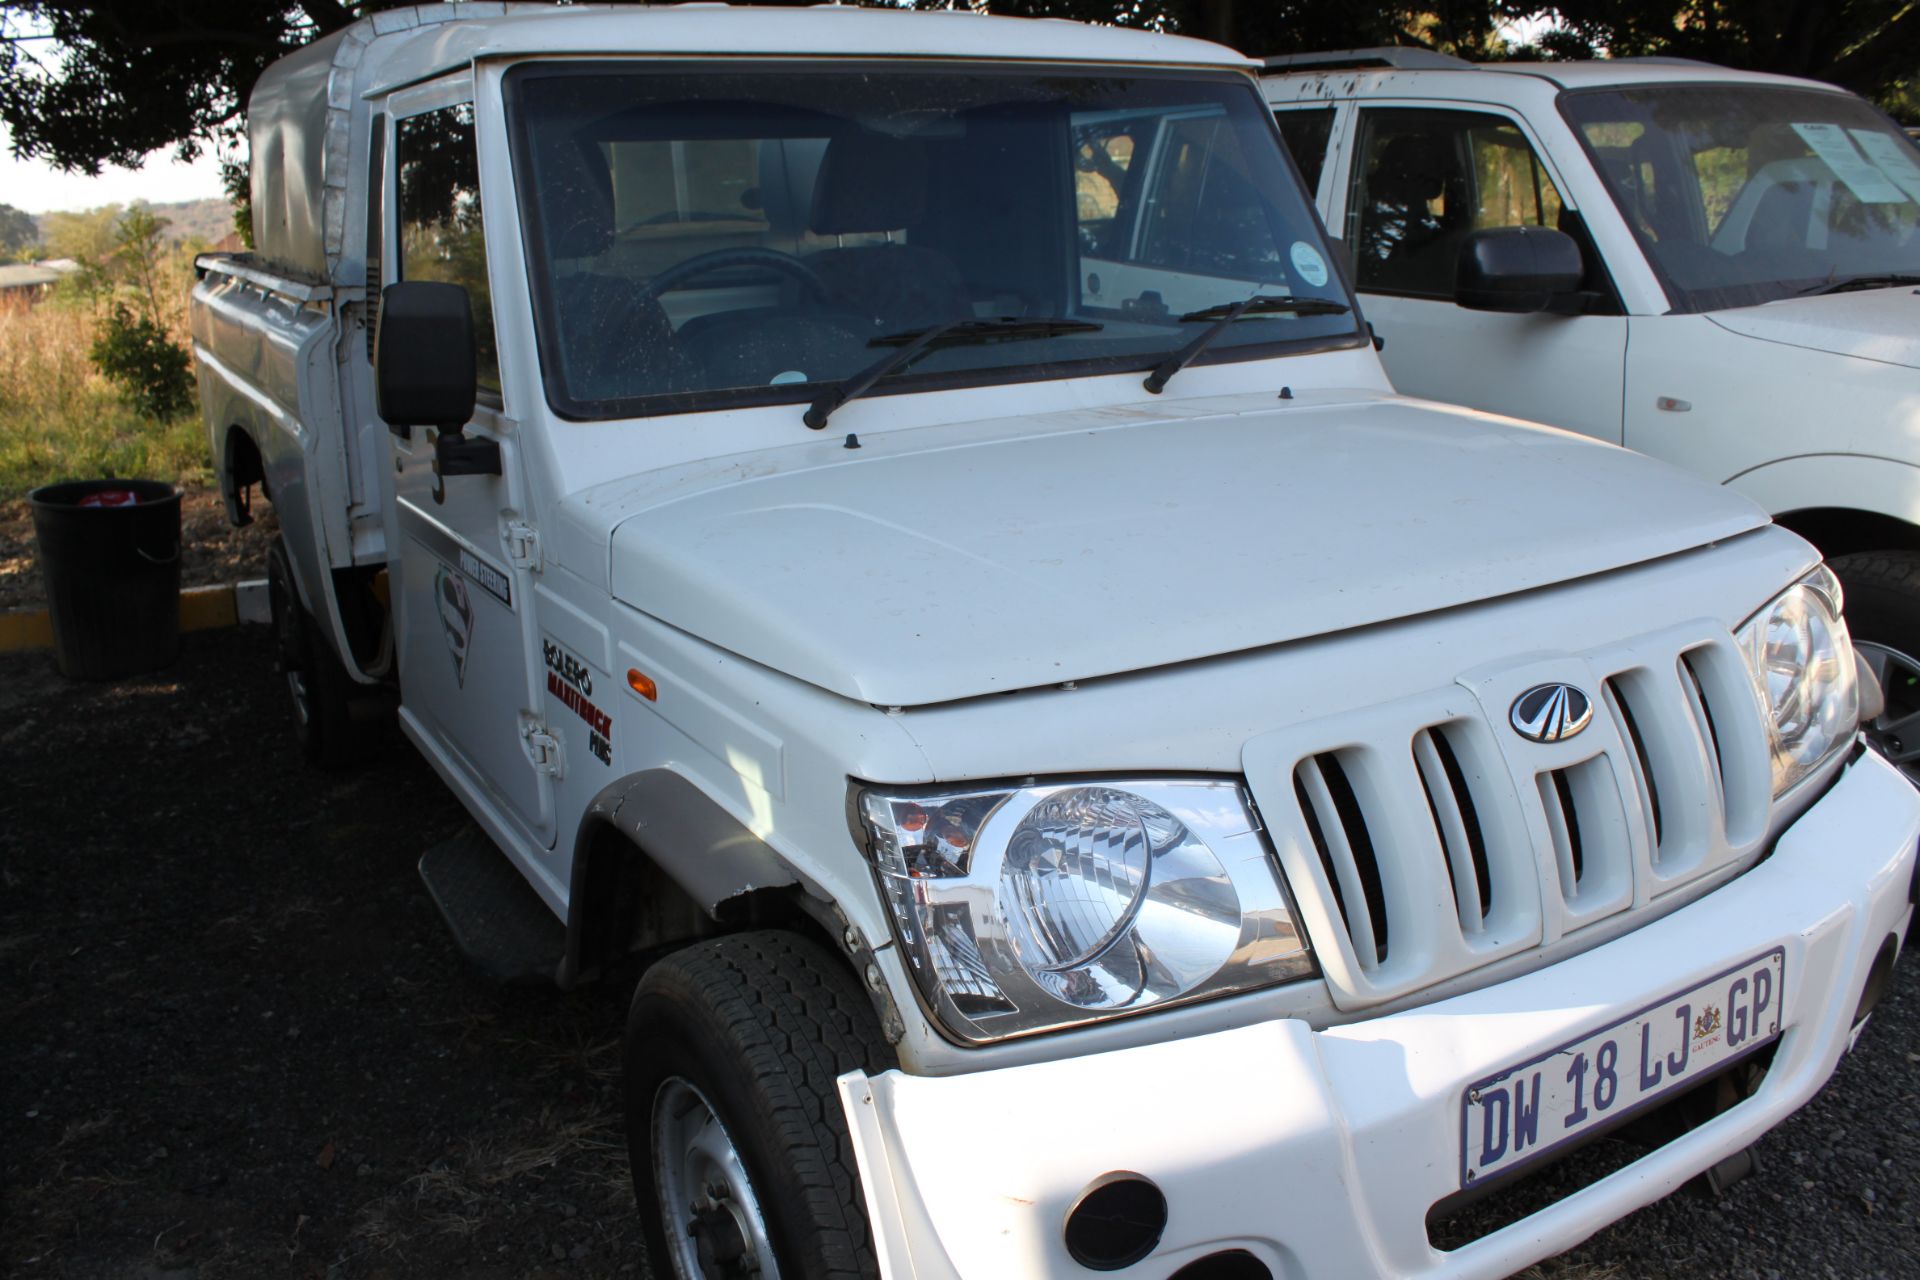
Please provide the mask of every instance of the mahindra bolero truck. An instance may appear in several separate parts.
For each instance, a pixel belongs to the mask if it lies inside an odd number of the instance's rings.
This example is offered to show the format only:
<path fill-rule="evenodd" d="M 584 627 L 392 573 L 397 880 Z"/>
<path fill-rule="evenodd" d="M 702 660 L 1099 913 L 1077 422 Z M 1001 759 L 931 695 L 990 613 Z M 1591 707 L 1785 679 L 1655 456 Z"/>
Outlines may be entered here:
<path fill-rule="evenodd" d="M 1745 497 L 1609 443 L 1397 395 L 1246 59 L 1193 40 L 1054 22 L 862 9 L 466 5 L 383 11 L 276 63 L 249 104 L 256 252 L 202 258 L 192 320 L 205 424 L 233 519 L 272 502 L 274 642 L 300 743 L 317 766 L 351 766 L 387 712 L 472 815 L 471 829 L 422 854 L 421 873 L 464 949 L 492 973 L 570 984 L 639 973 L 623 1053 L 633 1181 L 655 1275 L 709 1277 L 1489 1277 L 1506 1275 L 1699 1176 L 1729 1183 L 1755 1140 L 1822 1087 L 1884 990 L 1912 911 L 1920 795 L 1859 733 L 1881 696 L 1850 645 L 1842 586 L 1814 549 Z M 1602 1133 L 1633 1141 L 1635 1159 L 1516 1213 L 1542 1169 Z"/>

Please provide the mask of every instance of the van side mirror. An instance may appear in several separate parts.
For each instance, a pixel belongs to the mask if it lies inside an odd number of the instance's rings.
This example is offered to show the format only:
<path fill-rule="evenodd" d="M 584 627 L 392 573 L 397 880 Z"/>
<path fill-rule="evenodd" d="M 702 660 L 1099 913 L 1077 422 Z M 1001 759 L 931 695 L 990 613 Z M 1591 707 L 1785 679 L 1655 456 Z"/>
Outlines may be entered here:
<path fill-rule="evenodd" d="M 405 281 L 387 286 L 382 294 L 375 353 L 377 412 L 395 433 L 409 436 L 412 426 L 430 426 L 458 435 L 473 415 L 477 394 L 476 344 L 469 295 L 463 286 L 439 282 Z"/>
<path fill-rule="evenodd" d="M 1563 232 L 1543 227 L 1515 226 L 1473 231 L 1462 244 L 1456 266 L 1455 301 L 1467 309 L 1518 314 L 1565 309 L 1578 298 L 1585 268 L 1578 242 Z"/>

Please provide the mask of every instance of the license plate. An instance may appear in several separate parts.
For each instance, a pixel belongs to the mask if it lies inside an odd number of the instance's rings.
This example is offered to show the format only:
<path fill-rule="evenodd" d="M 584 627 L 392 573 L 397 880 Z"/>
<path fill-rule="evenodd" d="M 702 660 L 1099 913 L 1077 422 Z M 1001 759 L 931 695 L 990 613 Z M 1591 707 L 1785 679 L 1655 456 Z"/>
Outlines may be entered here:
<path fill-rule="evenodd" d="M 1462 1188 L 1468 1187 L 1541 1156 L 1595 1128 L 1608 1125 L 1778 1038 L 1784 1001 L 1784 951 L 1777 948 L 1614 1023 L 1470 1086 L 1462 1099 Z"/>

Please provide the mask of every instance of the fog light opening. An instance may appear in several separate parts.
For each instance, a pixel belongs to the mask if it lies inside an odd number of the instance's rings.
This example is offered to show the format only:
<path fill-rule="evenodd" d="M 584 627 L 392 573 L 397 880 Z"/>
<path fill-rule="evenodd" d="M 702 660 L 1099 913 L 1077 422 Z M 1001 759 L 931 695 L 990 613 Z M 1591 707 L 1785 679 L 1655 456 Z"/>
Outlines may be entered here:
<path fill-rule="evenodd" d="M 1155 1184 L 1135 1173 L 1113 1172 L 1096 1179 L 1065 1217 L 1064 1242 L 1071 1257 L 1082 1266 L 1095 1271 L 1112 1271 L 1128 1267 L 1147 1257 L 1159 1243 L 1167 1223 L 1166 1197 Z"/>
<path fill-rule="evenodd" d="M 1252 1254 L 1243 1250 L 1228 1250 L 1208 1255 L 1189 1263 L 1173 1273 L 1169 1280 L 1273 1280 L 1273 1273 L 1267 1265 Z"/>

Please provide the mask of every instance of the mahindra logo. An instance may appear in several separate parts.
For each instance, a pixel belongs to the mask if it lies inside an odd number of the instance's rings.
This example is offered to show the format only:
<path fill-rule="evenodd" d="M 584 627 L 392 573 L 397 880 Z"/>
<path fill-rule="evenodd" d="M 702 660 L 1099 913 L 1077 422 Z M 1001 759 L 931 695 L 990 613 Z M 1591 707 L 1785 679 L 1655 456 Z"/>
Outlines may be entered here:
<path fill-rule="evenodd" d="M 1542 744 L 1558 742 L 1572 737 L 1583 731 L 1592 720 L 1593 706 L 1589 697 L 1577 687 L 1561 683 L 1547 683 L 1525 690 L 1512 704 L 1510 715 L 1511 726 L 1524 738 Z"/>

